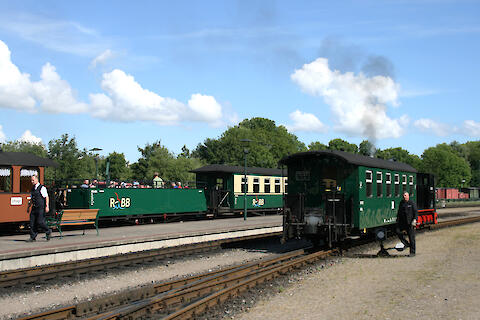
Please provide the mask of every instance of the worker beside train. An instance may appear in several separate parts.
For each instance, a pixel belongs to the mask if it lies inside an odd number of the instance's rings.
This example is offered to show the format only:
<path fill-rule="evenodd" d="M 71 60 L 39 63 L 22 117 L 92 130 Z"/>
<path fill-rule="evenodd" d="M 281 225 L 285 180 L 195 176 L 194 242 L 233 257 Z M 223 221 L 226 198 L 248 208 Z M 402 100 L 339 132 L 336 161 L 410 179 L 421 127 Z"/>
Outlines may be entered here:
<path fill-rule="evenodd" d="M 405 246 L 410 248 L 410 256 L 415 256 L 416 250 L 415 233 L 415 229 L 418 217 L 418 211 L 417 206 L 415 202 L 411 201 L 408 192 L 403 192 L 403 198 L 399 205 L 397 216 L 397 225 L 395 231 L 400 240 Z M 407 243 L 402 232 L 406 230 L 409 240 Z"/>
<path fill-rule="evenodd" d="M 40 184 L 39 180 L 37 175 L 32 175 L 31 178 L 32 188 L 31 193 L 31 197 L 30 201 L 28 205 L 27 212 L 30 211 L 30 239 L 26 242 L 32 242 L 36 241 L 36 237 L 41 229 L 46 232 L 46 238 L 48 242 L 50 239 L 51 231 L 46 224 L 45 219 L 45 214 L 49 212 L 49 198 L 46 187 Z"/>

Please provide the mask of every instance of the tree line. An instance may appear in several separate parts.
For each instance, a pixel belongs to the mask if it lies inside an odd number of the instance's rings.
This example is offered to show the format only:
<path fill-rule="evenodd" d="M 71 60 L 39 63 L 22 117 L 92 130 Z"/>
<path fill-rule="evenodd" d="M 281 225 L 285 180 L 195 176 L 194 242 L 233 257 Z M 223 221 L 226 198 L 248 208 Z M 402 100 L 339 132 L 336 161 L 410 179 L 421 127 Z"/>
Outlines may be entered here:
<path fill-rule="evenodd" d="M 278 161 L 285 156 L 298 152 L 314 150 L 338 150 L 407 163 L 420 171 L 435 174 L 438 187 L 455 187 L 480 186 L 480 141 L 469 141 L 462 144 L 455 141 L 449 144 L 443 143 L 427 149 L 419 156 L 411 153 L 407 150 L 400 147 L 383 149 L 378 149 L 368 140 L 362 141 L 359 145 L 340 139 L 332 139 L 326 144 L 319 141 L 312 142 L 307 146 L 281 125 L 277 125 L 273 120 L 257 117 L 244 120 L 237 125 L 229 128 L 217 138 L 208 138 L 191 151 L 184 145 L 180 154 L 175 154 L 162 145 L 160 140 L 137 147 L 140 154 L 138 161 L 129 164 L 123 153 L 113 152 L 105 156 L 98 155 L 95 151 L 79 147 L 75 138 L 64 133 L 60 138 L 49 141 L 47 145 L 16 141 L 8 141 L 0 145 L 3 151 L 15 151 L 28 152 L 55 160 L 59 164 L 59 168 L 47 168 L 45 178 L 59 180 L 92 179 L 98 175 L 98 179 L 106 179 L 127 181 L 134 180 L 146 182 L 150 181 L 156 171 L 164 180 L 188 182 L 196 177 L 189 171 L 207 164 L 223 164 L 243 166 L 245 157 L 248 166 L 274 168 L 278 167 Z"/>

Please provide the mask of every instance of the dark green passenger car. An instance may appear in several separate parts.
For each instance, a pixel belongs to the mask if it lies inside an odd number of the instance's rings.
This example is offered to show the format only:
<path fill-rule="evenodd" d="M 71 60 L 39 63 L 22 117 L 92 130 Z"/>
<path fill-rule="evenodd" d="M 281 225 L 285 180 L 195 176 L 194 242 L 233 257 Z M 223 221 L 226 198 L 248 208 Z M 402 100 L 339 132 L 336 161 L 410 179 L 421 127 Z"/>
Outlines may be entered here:
<path fill-rule="evenodd" d="M 310 151 L 291 155 L 282 159 L 280 163 L 288 168 L 289 193 L 285 198 L 284 238 L 309 238 L 315 242 L 322 241 L 330 244 L 352 235 L 359 235 L 393 226 L 396 222 L 397 208 L 404 191 L 410 192 L 410 200 L 419 202 L 419 208 L 423 209 L 434 203 L 433 196 L 432 179 L 426 179 L 426 175 L 418 173 L 416 169 L 405 163 L 391 161 L 339 151 Z M 418 200 L 417 194 L 421 195 Z"/>

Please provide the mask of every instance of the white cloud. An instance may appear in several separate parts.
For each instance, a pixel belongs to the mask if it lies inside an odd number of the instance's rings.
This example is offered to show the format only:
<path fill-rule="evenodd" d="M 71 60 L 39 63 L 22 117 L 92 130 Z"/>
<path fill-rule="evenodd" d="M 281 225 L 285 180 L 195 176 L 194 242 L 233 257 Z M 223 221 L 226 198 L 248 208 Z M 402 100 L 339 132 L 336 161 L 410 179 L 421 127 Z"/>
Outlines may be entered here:
<path fill-rule="evenodd" d="M 222 115 L 222 107 L 213 97 L 199 94 L 193 94 L 187 105 L 171 98 L 166 98 L 144 88 L 130 75 L 119 69 L 116 69 L 111 72 L 103 74 L 101 86 L 105 93 L 95 94 L 90 95 L 93 116 L 99 118 L 117 121 L 153 121 L 163 125 L 171 125 L 186 120 L 207 122 L 214 125 L 221 121 Z"/>
<path fill-rule="evenodd" d="M 0 125 L 0 143 L 2 143 L 6 141 L 6 135 L 4 134 L 2 125 Z"/>
<path fill-rule="evenodd" d="M 12 63 L 11 58 L 11 52 L 5 43 L 0 40 L 0 108 L 8 108 L 33 111 L 36 103 L 35 99 L 32 96 L 33 93 L 29 74 L 21 73 L 17 66 Z"/>
<path fill-rule="evenodd" d="M 290 131 L 294 132 L 301 131 L 312 132 L 323 133 L 327 132 L 327 128 L 314 114 L 308 113 L 304 113 L 298 110 L 297 110 L 289 114 L 290 119 L 293 121 L 293 125 L 288 125 L 287 128 Z"/>
<path fill-rule="evenodd" d="M 437 122 L 431 119 L 422 118 L 422 119 L 417 120 L 414 122 L 414 126 L 419 129 L 423 131 L 428 133 L 432 133 L 438 136 L 446 136 L 448 135 L 456 129 L 452 128 L 445 124 Z"/>
<path fill-rule="evenodd" d="M 480 122 L 476 122 L 472 120 L 465 120 L 463 124 L 463 131 L 465 135 L 473 137 L 480 137 Z"/>
<path fill-rule="evenodd" d="M 214 97 L 206 95 L 198 94 L 193 94 L 188 102 L 189 112 L 186 115 L 191 114 L 191 118 L 192 120 L 208 122 L 213 124 L 222 120 L 222 106 L 216 101 Z"/>
<path fill-rule="evenodd" d="M 133 77 L 118 69 L 108 73 L 104 73 L 101 83 L 102 93 L 90 94 L 90 105 L 77 100 L 76 95 L 69 83 L 61 78 L 52 64 L 46 63 L 42 69 L 40 80 L 35 82 L 30 81 L 30 75 L 23 73 L 12 63 L 8 47 L 0 39 L 0 108 L 11 108 L 33 112 L 40 111 L 51 113 L 65 113 L 69 114 L 88 113 L 95 117 L 115 121 L 152 121 L 162 125 L 168 125 L 177 124 L 183 121 L 195 121 L 207 123 L 213 126 L 218 126 L 224 123 L 222 107 L 213 96 L 205 95 L 198 93 L 192 95 L 187 104 L 178 101 L 172 98 L 163 97 L 154 92 L 143 88 Z"/>
<path fill-rule="evenodd" d="M 300 86 L 303 91 L 311 95 L 323 97 L 326 103 L 330 106 L 336 120 L 335 129 L 353 136 L 365 136 L 372 140 L 392 137 L 396 138 L 402 135 L 410 119 L 405 115 L 397 119 L 390 118 L 386 113 L 388 104 L 397 106 L 399 87 L 390 77 L 381 76 L 367 77 L 361 73 L 357 75 L 351 72 L 342 73 L 337 70 L 330 70 L 327 59 L 319 58 L 310 64 L 306 64 L 291 75 L 291 79 Z"/>
<path fill-rule="evenodd" d="M 174 124 L 180 120 L 179 113 L 185 110 L 185 106 L 181 103 L 173 99 L 168 98 L 164 98 L 149 90 L 142 88 L 140 84 L 136 82 L 133 76 L 127 74 L 121 70 L 116 69 L 109 73 L 104 73 L 101 85 L 106 94 L 90 94 L 93 116 L 104 119 L 120 121 L 154 121 L 162 125 Z"/>
<path fill-rule="evenodd" d="M 42 143 L 42 139 L 33 135 L 30 130 L 26 130 L 18 140 L 18 141 L 23 142 L 25 142 L 33 144 L 40 144 Z"/>
<path fill-rule="evenodd" d="M 93 68 L 100 64 L 105 64 L 106 61 L 110 59 L 114 56 L 113 52 L 109 49 L 107 49 L 99 55 L 93 59 L 90 65 Z"/>
<path fill-rule="evenodd" d="M 35 96 L 40 103 L 42 110 L 52 113 L 64 113 L 73 114 L 86 112 L 88 109 L 88 105 L 79 101 L 74 97 L 74 93 L 69 83 L 61 78 L 56 72 L 55 67 L 48 63 L 43 66 L 41 76 L 41 81 L 32 83 L 33 85 Z"/>
<path fill-rule="evenodd" d="M 12 63 L 10 51 L 5 43 L 0 40 L 0 108 L 9 108 L 33 112 L 37 111 L 37 107 L 39 104 L 43 111 L 55 113 L 59 112 L 68 113 L 76 113 L 85 112 L 89 106 L 85 104 L 77 101 L 75 97 L 72 89 L 68 82 L 62 79 L 55 70 L 55 67 L 48 63 L 43 66 L 40 81 L 32 82 L 29 75 L 25 73 L 21 73 L 17 66 Z"/>

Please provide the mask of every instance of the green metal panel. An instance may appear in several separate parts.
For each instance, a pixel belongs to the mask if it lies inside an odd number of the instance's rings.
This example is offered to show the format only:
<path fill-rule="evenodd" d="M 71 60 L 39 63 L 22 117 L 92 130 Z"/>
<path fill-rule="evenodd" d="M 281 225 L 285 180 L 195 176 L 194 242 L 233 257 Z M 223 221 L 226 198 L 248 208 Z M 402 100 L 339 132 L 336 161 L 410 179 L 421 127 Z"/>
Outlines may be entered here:
<path fill-rule="evenodd" d="M 283 195 L 279 194 L 269 195 L 267 194 L 263 195 L 247 194 L 247 209 L 257 210 L 277 208 L 283 208 Z M 233 209 L 238 210 L 244 210 L 244 198 L 245 198 L 243 194 L 239 195 L 238 194 L 234 196 L 233 205 Z"/>
<path fill-rule="evenodd" d="M 400 196 L 395 197 L 394 174 L 400 174 L 400 186 L 402 185 L 401 175 L 407 175 L 407 192 L 409 184 L 408 176 L 413 176 L 413 189 L 416 190 L 416 174 L 411 172 L 394 171 L 383 169 L 372 168 L 360 166 L 358 169 L 358 200 L 354 206 L 354 224 L 358 229 L 371 228 L 396 223 L 396 217 L 399 204 L 403 197 L 403 188 L 400 187 Z M 366 190 L 366 171 L 371 169 L 373 176 L 372 197 L 367 197 Z M 386 187 L 385 178 L 387 172 L 392 174 L 392 197 L 386 197 Z M 377 198 L 377 193 L 376 172 L 382 172 L 383 181 L 382 188 L 382 196 Z M 416 202 L 416 192 L 414 191 L 410 198 L 412 201 Z"/>
<path fill-rule="evenodd" d="M 99 217 L 109 217 L 135 215 L 162 214 L 206 212 L 206 200 L 203 190 L 197 189 L 82 189 L 73 189 L 67 195 L 67 200 L 70 208 L 80 208 L 99 209 Z"/>

